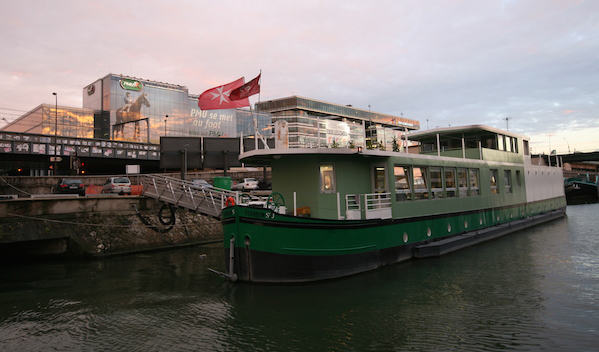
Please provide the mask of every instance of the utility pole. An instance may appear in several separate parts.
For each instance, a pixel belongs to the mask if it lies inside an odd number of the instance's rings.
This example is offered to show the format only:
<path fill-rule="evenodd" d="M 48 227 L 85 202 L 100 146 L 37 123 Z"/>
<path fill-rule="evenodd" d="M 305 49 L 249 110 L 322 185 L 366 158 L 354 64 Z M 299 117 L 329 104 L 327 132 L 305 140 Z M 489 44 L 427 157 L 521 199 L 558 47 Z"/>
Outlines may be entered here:
<path fill-rule="evenodd" d="M 54 156 L 53 175 L 56 176 L 57 174 L 57 160 L 58 156 L 57 151 L 58 147 L 57 138 L 57 94 L 58 93 L 54 92 L 52 93 L 55 97 L 55 143 Z"/>

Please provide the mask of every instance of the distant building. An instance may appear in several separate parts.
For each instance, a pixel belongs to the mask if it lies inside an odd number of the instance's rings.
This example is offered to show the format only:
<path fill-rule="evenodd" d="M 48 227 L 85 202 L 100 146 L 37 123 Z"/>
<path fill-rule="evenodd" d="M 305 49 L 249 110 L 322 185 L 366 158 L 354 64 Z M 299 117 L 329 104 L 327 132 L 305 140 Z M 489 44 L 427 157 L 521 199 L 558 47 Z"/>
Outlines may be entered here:
<path fill-rule="evenodd" d="M 40 105 L 0 129 L 0 173 L 21 170 L 18 174 L 28 174 L 33 176 L 51 174 L 53 160 L 60 159 L 57 169 L 63 172 L 70 167 L 69 158 L 77 157 L 88 162 L 86 168 L 92 172 L 121 172 L 126 164 L 141 163 L 145 170 L 157 171 L 160 154 L 160 137 L 253 137 L 258 133 L 262 139 L 272 137 L 275 123 L 284 121 L 288 127 L 288 147 L 373 147 L 390 150 L 398 145 L 402 132 L 419 129 L 419 122 L 401 117 L 295 96 L 255 103 L 255 109 L 199 110 L 197 94 L 189 94 L 188 87 L 122 75 L 109 74 L 82 88 L 83 107 L 70 107 L 59 105 L 61 96 L 56 96 L 56 103 Z"/>
<path fill-rule="evenodd" d="M 420 125 L 418 121 L 398 116 L 389 115 L 356 108 L 350 105 L 340 105 L 297 96 L 293 96 L 255 103 L 256 111 L 272 113 L 272 122 L 283 120 L 288 123 L 289 139 L 289 147 L 306 147 L 329 146 L 333 145 L 341 147 L 351 146 L 360 147 L 382 147 L 388 150 L 392 150 L 394 141 L 400 141 L 402 132 L 419 129 Z"/>
<path fill-rule="evenodd" d="M 160 136 L 205 137 L 236 137 L 242 134 L 246 136 L 254 134 L 254 117 L 263 135 L 270 136 L 270 114 L 260 113 L 253 113 L 248 109 L 236 109 L 201 111 L 197 104 L 198 95 L 189 94 L 187 87 L 126 76 L 110 74 L 83 88 L 83 108 L 78 108 L 52 104 L 42 104 L 3 128 L 4 131 L 39 134 L 64 137 L 87 138 L 155 144 L 160 144 Z"/>

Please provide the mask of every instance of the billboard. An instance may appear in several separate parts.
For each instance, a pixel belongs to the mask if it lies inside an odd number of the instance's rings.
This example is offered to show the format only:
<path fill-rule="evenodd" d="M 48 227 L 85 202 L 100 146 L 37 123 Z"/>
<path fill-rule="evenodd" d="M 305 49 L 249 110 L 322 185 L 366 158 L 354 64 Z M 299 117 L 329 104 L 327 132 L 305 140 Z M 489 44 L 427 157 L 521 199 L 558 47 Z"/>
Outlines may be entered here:
<path fill-rule="evenodd" d="M 222 168 L 237 167 L 241 166 L 241 162 L 239 162 L 240 146 L 240 138 L 204 138 L 204 167 L 211 168 Z"/>
<path fill-rule="evenodd" d="M 185 157 L 187 157 L 187 168 L 203 168 L 201 155 L 202 151 L 202 141 L 200 138 L 192 137 L 161 137 L 160 142 L 161 153 L 160 154 L 160 168 L 169 169 L 179 169 L 183 167 L 185 162 Z"/>

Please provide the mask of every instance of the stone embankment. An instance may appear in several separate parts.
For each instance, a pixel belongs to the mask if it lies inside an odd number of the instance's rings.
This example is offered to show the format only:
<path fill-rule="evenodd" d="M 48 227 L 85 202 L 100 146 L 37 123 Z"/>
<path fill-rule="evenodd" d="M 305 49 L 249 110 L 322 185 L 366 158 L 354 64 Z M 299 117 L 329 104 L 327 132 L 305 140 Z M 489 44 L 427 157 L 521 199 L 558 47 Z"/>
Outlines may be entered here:
<path fill-rule="evenodd" d="M 49 195 L 53 186 L 64 176 L 1 176 L 0 181 L 0 260 L 17 256 L 55 256 L 96 257 L 185 246 L 213 242 L 222 241 L 222 228 L 219 220 L 182 209 L 172 208 L 164 204 L 142 196 L 124 196 L 92 195 L 88 194 L 84 197 L 60 197 L 56 195 Z M 236 181 L 246 177 L 270 177 L 270 171 L 246 169 L 242 171 L 231 171 L 227 175 Z M 109 176 L 85 176 L 79 175 L 71 178 L 80 178 L 87 188 L 99 188 Z M 187 179 L 205 179 L 210 181 L 216 176 L 223 176 L 223 171 L 188 172 Z M 133 185 L 140 185 L 138 176 L 129 176 Z M 169 174 L 176 178 L 180 174 Z"/>
<path fill-rule="evenodd" d="M 96 257 L 193 245 L 211 242 L 222 241 L 222 228 L 218 220 L 181 209 L 172 208 L 148 198 L 133 196 L 113 196 L 109 197 L 90 197 L 4 200 L 0 202 L 0 257 L 5 259 L 17 256 L 45 256 Z"/>

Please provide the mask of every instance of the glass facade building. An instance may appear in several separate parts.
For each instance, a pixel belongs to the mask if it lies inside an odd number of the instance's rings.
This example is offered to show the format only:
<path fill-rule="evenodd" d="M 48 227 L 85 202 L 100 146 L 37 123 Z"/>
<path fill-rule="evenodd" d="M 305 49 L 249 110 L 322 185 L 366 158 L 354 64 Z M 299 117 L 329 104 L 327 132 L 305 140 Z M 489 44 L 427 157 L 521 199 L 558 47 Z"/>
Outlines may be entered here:
<path fill-rule="evenodd" d="M 401 149 L 401 141 L 402 131 L 415 130 L 421 128 L 418 121 L 401 117 L 358 109 L 347 105 L 341 105 L 295 96 L 280 99 L 256 103 L 256 110 L 272 114 L 272 121 L 284 120 L 288 122 L 289 147 L 295 148 L 304 147 L 357 147 L 378 148 L 388 150 L 393 150 L 394 144 Z"/>
<path fill-rule="evenodd" d="M 201 111 L 197 104 L 199 95 L 189 95 L 187 87 L 130 77 L 111 74 L 83 88 L 83 102 L 84 108 L 104 111 L 105 120 L 95 124 L 101 126 L 101 135 L 109 135 L 109 139 L 121 141 L 143 142 L 155 144 L 159 144 L 161 136 L 178 137 L 236 137 L 242 135 L 254 135 L 254 119 L 256 119 L 259 131 L 268 138 L 271 134 L 270 123 L 270 114 L 254 113 L 247 109 L 207 110 Z"/>
<path fill-rule="evenodd" d="M 94 138 L 94 122 L 96 113 L 94 110 L 59 106 L 48 104 L 42 104 L 19 118 L 10 124 L 10 131 L 29 134 L 33 134 L 66 136 L 78 138 Z"/>

